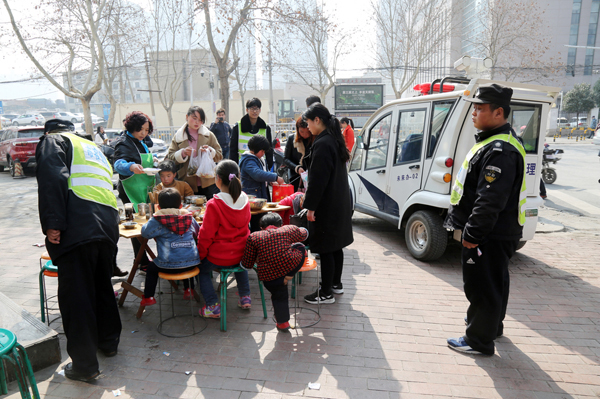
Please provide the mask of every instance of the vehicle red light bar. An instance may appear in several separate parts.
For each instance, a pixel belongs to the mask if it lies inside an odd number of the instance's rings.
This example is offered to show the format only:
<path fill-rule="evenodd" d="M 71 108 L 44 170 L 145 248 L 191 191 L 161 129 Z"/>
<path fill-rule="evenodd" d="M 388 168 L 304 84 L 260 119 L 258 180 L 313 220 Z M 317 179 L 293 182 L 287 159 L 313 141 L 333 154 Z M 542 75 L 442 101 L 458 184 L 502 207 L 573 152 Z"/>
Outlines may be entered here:
<path fill-rule="evenodd" d="M 421 83 L 421 84 L 414 85 L 413 90 L 419 91 L 424 95 L 430 94 L 429 93 L 431 87 L 431 83 Z M 443 92 L 449 92 L 454 91 L 455 87 L 454 85 L 450 84 L 444 84 L 443 87 Z M 435 83 L 433 87 L 433 92 L 435 93 L 439 93 L 440 85 L 439 83 Z"/>

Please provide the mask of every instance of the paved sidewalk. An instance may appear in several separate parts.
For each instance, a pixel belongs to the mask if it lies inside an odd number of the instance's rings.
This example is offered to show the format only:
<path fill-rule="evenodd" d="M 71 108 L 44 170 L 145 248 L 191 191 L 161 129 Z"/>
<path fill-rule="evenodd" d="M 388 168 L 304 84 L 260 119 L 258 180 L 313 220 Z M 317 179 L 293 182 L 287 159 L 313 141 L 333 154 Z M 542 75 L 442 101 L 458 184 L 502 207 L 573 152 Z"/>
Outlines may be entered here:
<path fill-rule="evenodd" d="M 73 382 L 56 373 L 69 361 L 62 338 L 63 364 L 35 373 L 40 391 L 45 398 L 114 398 L 113 390 L 120 390 L 122 398 L 290 398 L 299 396 L 329 398 L 576 398 L 600 396 L 600 275 L 597 258 L 600 247 L 600 237 L 573 233 L 539 234 L 514 257 L 510 267 L 512 283 L 504 337 L 498 339 L 495 357 L 479 357 L 461 354 L 446 348 L 446 338 L 464 333 L 463 319 L 468 304 L 463 294 L 459 246 L 453 243 L 441 260 L 427 264 L 414 260 L 408 253 L 401 234 L 392 225 L 357 214 L 354 221 L 355 242 L 345 250 L 344 294 L 336 296 L 336 304 L 322 305 L 323 320 L 314 327 L 287 334 L 277 333 L 272 319 L 263 320 L 255 273 L 251 273 L 253 308 L 249 313 L 236 307 L 236 287 L 229 288 L 228 332 L 220 332 L 217 320 L 208 320 L 208 328 L 194 337 L 174 339 L 157 334 L 158 306 L 150 307 L 139 322 L 135 317 L 138 299 L 130 295 L 120 311 L 124 326 L 118 355 L 112 359 L 99 356 L 103 375 L 93 384 Z M 0 219 L 3 227 L 0 231 L 0 291 L 39 318 L 37 275 L 41 249 L 31 245 L 44 239 L 38 227 L 34 179 L 12 180 L 0 173 L 1 198 Z M 119 265 L 126 269 L 133 255 L 129 242 L 120 241 Z M 308 294 L 317 284 L 314 271 L 305 274 L 300 294 Z M 19 398 L 16 385 L 11 383 L 9 398 Z M 320 382 L 320 390 L 307 389 L 308 382 Z M 175 295 L 177 305 L 186 306 L 180 294 Z M 144 278 L 137 277 L 134 284 L 141 287 Z M 56 290 L 56 282 L 49 281 L 49 290 Z M 60 319 L 52 325 L 60 331 Z M 269 318 L 273 311 L 268 301 Z"/>

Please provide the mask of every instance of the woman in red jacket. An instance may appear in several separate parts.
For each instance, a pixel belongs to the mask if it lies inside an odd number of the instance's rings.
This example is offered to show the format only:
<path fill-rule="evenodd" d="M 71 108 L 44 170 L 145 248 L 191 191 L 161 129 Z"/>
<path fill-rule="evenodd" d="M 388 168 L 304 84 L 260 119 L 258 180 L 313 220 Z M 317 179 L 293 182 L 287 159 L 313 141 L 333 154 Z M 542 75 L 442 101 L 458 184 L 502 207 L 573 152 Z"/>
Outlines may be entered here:
<path fill-rule="evenodd" d="M 354 130 L 354 125 L 352 119 L 347 117 L 343 117 L 340 121 L 342 132 L 345 142 L 349 152 L 351 152 L 353 148 L 355 141 Z"/>
<path fill-rule="evenodd" d="M 231 160 L 223 160 L 217 166 L 215 172 L 215 183 L 221 192 L 215 195 L 207 204 L 203 222 L 199 232 L 198 241 L 198 250 L 201 261 L 199 279 L 199 287 L 206 304 L 200 311 L 201 316 L 211 318 L 220 318 L 220 305 L 211 280 L 211 273 L 213 269 L 221 267 L 238 267 L 242 258 L 247 239 L 250 233 L 248 227 L 251 217 L 249 200 L 247 196 L 242 190 L 239 166 Z M 239 297 L 238 306 L 244 309 L 250 309 L 251 305 L 248 271 L 235 273 Z"/>

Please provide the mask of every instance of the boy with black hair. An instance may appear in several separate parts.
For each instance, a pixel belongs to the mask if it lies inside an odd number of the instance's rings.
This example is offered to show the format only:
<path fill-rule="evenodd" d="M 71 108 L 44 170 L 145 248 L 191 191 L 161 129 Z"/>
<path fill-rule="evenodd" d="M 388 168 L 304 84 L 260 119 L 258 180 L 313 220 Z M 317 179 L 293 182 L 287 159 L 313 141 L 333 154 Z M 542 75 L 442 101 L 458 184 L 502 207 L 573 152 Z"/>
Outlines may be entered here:
<path fill-rule="evenodd" d="M 166 188 L 173 188 L 177 190 L 180 194 L 182 199 L 188 196 L 193 195 L 193 191 L 191 187 L 188 183 L 184 181 L 176 180 L 177 171 L 175 163 L 171 160 L 166 159 L 158 164 L 158 168 L 160 169 L 159 175 L 161 183 L 156 186 L 155 191 L 159 192 Z"/>
<path fill-rule="evenodd" d="M 258 277 L 271 294 L 277 329 L 285 333 L 290 328 L 289 321 L 289 312 L 287 284 L 304 264 L 307 256 L 305 246 L 300 242 L 307 239 L 308 235 L 307 229 L 291 225 L 283 226 L 281 217 L 276 213 L 266 213 L 260 220 L 261 231 L 254 232 L 248 237 L 241 265 L 249 270 L 256 262 Z"/>
<path fill-rule="evenodd" d="M 199 230 L 199 226 L 191 213 L 182 208 L 180 192 L 173 188 L 165 188 L 158 195 L 158 209 L 153 216 L 142 228 L 142 236 L 148 239 L 156 238 L 158 256 L 147 266 L 145 287 L 141 305 L 148 306 L 156 304 L 154 296 L 159 272 L 168 273 L 178 273 L 190 271 L 200 263 L 198 251 L 196 244 Z M 194 286 L 193 279 L 184 280 L 184 299 L 188 299 L 196 293 L 193 292 Z M 189 284 L 191 280 L 191 289 Z"/>
<path fill-rule="evenodd" d="M 262 159 L 265 153 L 271 149 L 270 141 L 263 136 L 257 135 L 250 138 L 248 142 L 248 150 L 243 153 L 239 164 L 241 173 L 243 191 L 247 194 L 255 195 L 258 198 L 264 198 L 268 200 L 270 198 L 267 186 L 267 182 L 276 182 L 283 185 L 284 180 L 275 173 L 267 171 L 265 164 Z"/>
<path fill-rule="evenodd" d="M 231 129 L 231 134 L 229 158 L 239 164 L 241 155 L 248 150 L 248 143 L 251 137 L 258 135 L 265 137 L 271 144 L 272 138 L 271 129 L 262 118 L 259 117 L 262 105 L 261 101 L 257 98 L 252 98 L 246 102 L 246 110 L 247 114 Z M 269 148 L 265 153 L 267 170 L 271 170 L 273 163 L 273 151 Z"/>
<path fill-rule="evenodd" d="M 321 103 L 321 101 L 320 97 L 315 95 L 310 95 L 312 96 L 307 97 L 305 101 L 306 103 L 307 108 L 311 106 L 312 104 L 317 103 Z"/>

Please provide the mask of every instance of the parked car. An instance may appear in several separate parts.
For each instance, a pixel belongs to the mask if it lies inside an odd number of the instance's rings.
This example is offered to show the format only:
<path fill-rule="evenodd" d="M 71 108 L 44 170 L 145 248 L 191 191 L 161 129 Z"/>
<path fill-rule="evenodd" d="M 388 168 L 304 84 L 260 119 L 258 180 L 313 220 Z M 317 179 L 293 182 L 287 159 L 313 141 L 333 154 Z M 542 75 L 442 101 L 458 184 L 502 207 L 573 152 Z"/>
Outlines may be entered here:
<path fill-rule="evenodd" d="M 113 157 L 114 153 L 114 148 L 116 144 L 116 138 L 118 138 L 122 132 L 122 130 L 116 129 L 105 129 L 105 133 L 109 141 L 108 146 L 104 145 L 99 145 L 102 151 L 112 165 L 114 165 L 114 161 Z M 150 137 L 152 141 L 153 145 L 149 148 L 151 153 L 157 158 L 159 162 L 163 161 L 166 156 L 168 151 L 168 147 L 164 140 L 158 138 Z M 110 147 L 112 150 L 105 148 L 106 147 Z"/>
<path fill-rule="evenodd" d="M 56 112 L 50 111 L 39 111 L 39 114 L 43 116 L 45 120 L 56 119 L 56 115 L 55 117 Z"/>
<path fill-rule="evenodd" d="M 76 123 L 79 122 L 79 118 L 74 114 L 69 112 L 65 112 L 61 111 L 62 112 L 57 112 L 54 114 L 54 118 L 71 121 L 72 123 Z"/>
<path fill-rule="evenodd" d="M 557 127 L 559 128 L 564 127 L 568 127 L 569 125 L 567 118 L 563 117 L 559 117 L 561 118 L 557 118 Z"/>
<path fill-rule="evenodd" d="M 0 141 L 0 171 L 4 171 L 5 167 L 9 169 L 11 176 L 15 175 L 14 164 L 18 160 L 24 167 L 32 168 L 36 166 L 35 155 L 36 148 L 39 141 L 39 137 L 43 135 L 43 127 L 8 127 L 0 132 L 0 137 L 3 141 Z"/>
<path fill-rule="evenodd" d="M 92 117 L 92 125 L 94 130 L 99 126 L 105 127 L 105 129 L 107 125 L 107 121 L 104 120 L 104 119 L 93 116 Z M 84 121 L 81 125 L 81 129 L 83 130 L 87 129 L 85 127 L 85 123 Z"/>
<path fill-rule="evenodd" d="M 579 117 L 579 119 L 577 122 L 577 117 L 572 117 L 571 120 L 570 124 L 569 122 L 569 127 L 575 127 L 584 128 L 588 126 L 587 119 L 587 117 Z"/>
<path fill-rule="evenodd" d="M 19 114 L 2 114 L 1 116 L 11 121 L 12 122 L 13 120 L 19 116 Z"/>
<path fill-rule="evenodd" d="M 26 125 L 33 126 L 43 126 L 45 122 L 45 118 L 39 114 L 35 114 L 30 113 L 24 114 L 19 116 L 12 121 L 13 126 L 28 126 Z"/>

